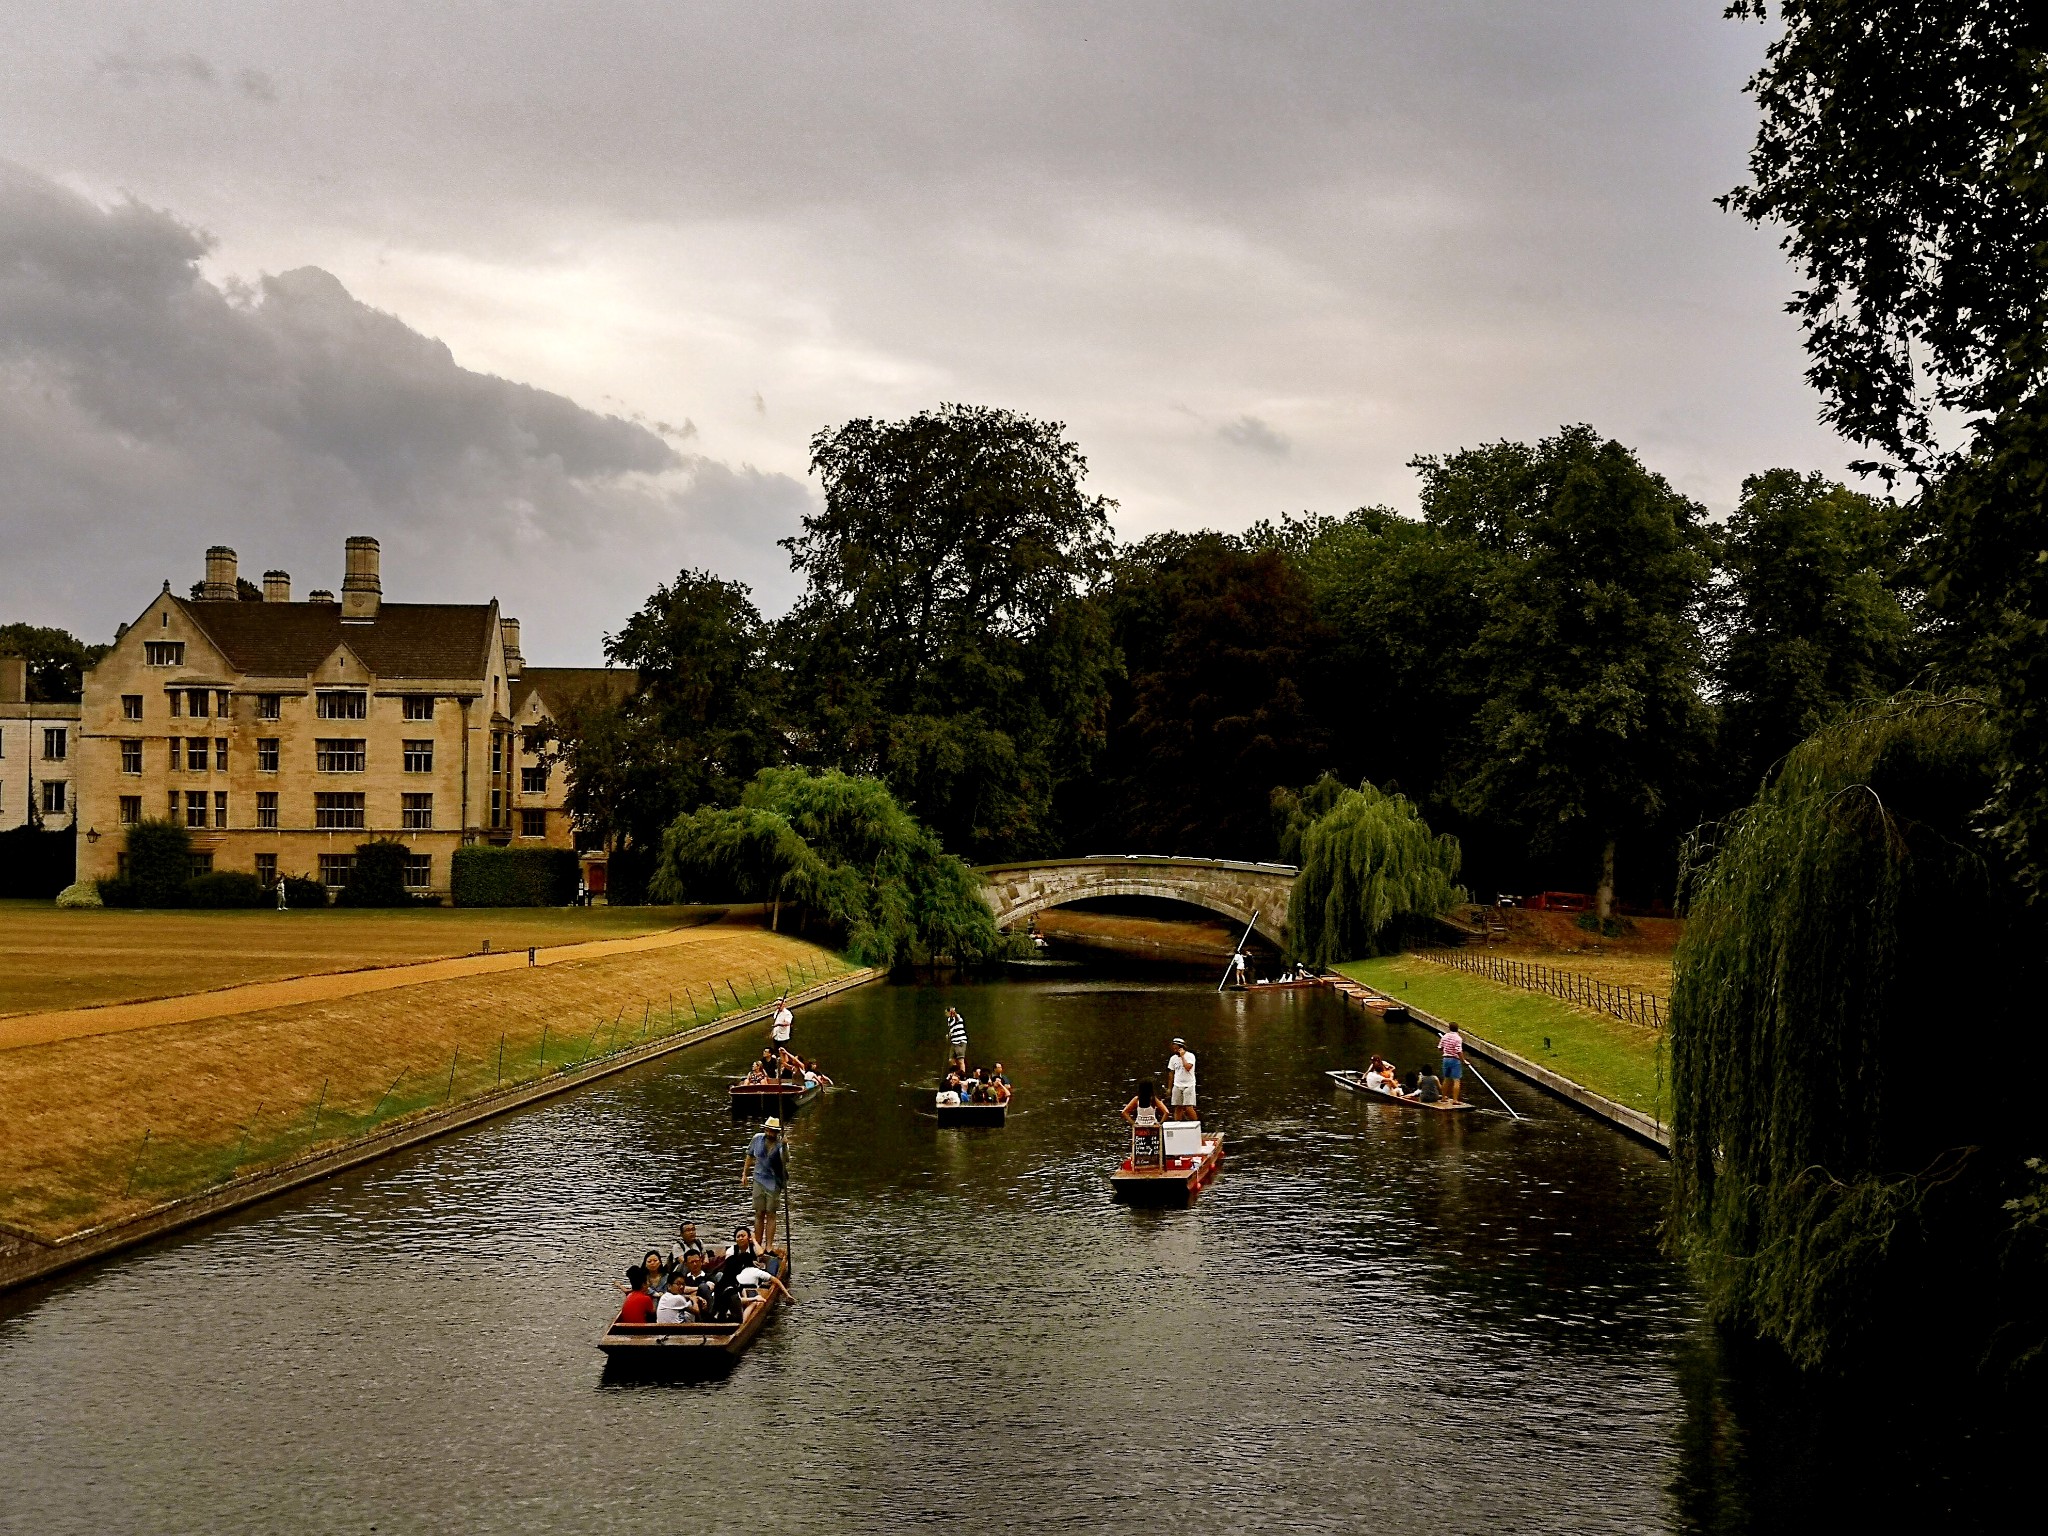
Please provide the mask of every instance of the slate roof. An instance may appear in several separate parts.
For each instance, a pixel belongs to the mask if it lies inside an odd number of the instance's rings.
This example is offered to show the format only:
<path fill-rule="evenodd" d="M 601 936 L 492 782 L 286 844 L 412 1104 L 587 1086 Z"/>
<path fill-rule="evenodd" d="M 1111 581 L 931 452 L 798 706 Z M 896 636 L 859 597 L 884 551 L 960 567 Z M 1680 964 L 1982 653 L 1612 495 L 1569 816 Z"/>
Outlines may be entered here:
<path fill-rule="evenodd" d="M 510 713 L 515 716 L 523 710 L 529 696 L 538 691 L 551 713 L 555 713 L 571 699 L 589 692 L 608 692 L 616 699 L 626 698 L 637 690 L 637 671 L 629 668 L 545 668 L 527 667 L 511 687 Z"/>
<path fill-rule="evenodd" d="M 339 645 L 346 644 L 379 679 L 481 679 L 495 621 L 494 605 L 382 603 L 374 620 L 344 624 L 339 603 L 276 603 L 173 599 L 241 672 L 262 677 L 297 677 L 311 674 Z"/>

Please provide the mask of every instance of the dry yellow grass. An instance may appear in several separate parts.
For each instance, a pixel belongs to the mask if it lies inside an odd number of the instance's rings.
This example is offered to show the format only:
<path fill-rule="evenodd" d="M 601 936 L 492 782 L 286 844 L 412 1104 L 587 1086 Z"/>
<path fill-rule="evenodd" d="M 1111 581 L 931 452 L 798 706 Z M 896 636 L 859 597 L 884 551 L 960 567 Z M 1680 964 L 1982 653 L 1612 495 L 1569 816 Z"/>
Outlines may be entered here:
<path fill-rule="evenodd" d="M 439 1106 L 448 1094 L 452 1060 L 456 1102 L 490 1091 L 504 1081 L 535 1076 L 545 1035 L 548 1066 L 604 1053 L 666 1026 L 669 996 L 675 997 L 674 1028 L 690 1027 L 692 1002 L 711 1018 L 706 988 L 717 982 L 723 1011 L 735 1009 L 729 983 L 745 1002 L 774 995 L 790 966 L 831 973 L 847 967 L 832 954 L 798 940 L 752 928 L 716 926 L 693 930 L 677 945 L 657 951 L 498 973 L 229 1017 L 0 1051 L 0 1221 L 50 1240 L 207 1186 L 231 1174 L 352 1138 L 403 1114 Z"/>
<path fill-rule="evenodd" d="M 522 949 L 628 936 L 704 920 L 705 908 L 465 909 L 168 912 L 116 910 L 59 910 L 49 902 L 0 901 L 0 1015 L 176 995 L 254 981 L 475 953 L 488 938 L 493 949 Z"/>
<path fill-rule="evenodd" d="M 1670 954 L 1564 952 L 1510 945 L 1487 947 L 1482 953 L 1550 966 L 1558 970 L 1579 973 L 1612 984 L 1626 984 L 1668 999 L 1671 990 L 1672 958 Z"/>

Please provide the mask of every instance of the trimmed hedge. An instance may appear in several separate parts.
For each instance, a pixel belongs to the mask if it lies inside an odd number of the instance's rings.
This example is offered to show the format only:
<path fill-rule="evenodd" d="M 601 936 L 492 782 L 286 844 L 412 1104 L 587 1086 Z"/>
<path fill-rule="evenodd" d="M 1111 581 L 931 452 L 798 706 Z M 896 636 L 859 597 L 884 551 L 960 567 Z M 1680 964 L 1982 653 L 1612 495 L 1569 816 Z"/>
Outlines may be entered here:
<path fill-rule="evenodd" d="M 475 845 L 456 849 L 452 859 L 451 896 L 454 906 L 463 907 L 563 906 L 573 903 L 579 886 L 580 861 L 575 851 L 567 849 Z"/>
<path fill-rule="evenodd" d="M 272 904 L 275 898 L 271 890 L 255 874 L 221 871 L 195 876 L 186 886 L 186 905 L 196 908 L 220 909 L 235 908 L 259 908 Z"/>

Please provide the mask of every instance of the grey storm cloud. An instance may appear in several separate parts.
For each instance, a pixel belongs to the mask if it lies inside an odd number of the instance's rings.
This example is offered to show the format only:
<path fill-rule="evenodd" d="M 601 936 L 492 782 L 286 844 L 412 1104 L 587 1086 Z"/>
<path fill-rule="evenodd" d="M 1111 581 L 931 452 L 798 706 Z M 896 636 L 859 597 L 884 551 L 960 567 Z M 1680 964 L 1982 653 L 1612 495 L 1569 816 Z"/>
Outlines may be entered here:
<path fill-rule="evenodd" d="M 1253 452 L 1276 457 L 1286 456 L 1291 445 L 1287 437 L 1259 418 L 1251 415 L 1245 415 L 1218 428 L 1218 436 L 1230 444 Z"/>
<path fill-rule="evenodd" d="M 388 595 L 416 600 L 475 600 L 496 594 L 571 661 L 593 659 L 599 633 L 622 619 L 612 573 L 625 565 L 651 585 L 681 563 L 738 565 L 795 524 L 808 495 L 800 483 L 683 454 L 655 431 L 542 390 L 461 367 L 445 345 L 354 299 L 334 276 L 311 266 L 244 283 L 214 284 L 200 269 L 210 241 L 168 213 L 128 200 L 104 207 L 21 168 L 0 164 L 0 458 L 9 553 L 0 595 L 10 614 L 107 630 L 142 606 L 161 579 L 192 580 L 205 544 L 236 544 L 251 570 L 276 565 L 300 572 L 299 589 L 335 583 L 342 537 L 364 531 L 384 540 Z"/>

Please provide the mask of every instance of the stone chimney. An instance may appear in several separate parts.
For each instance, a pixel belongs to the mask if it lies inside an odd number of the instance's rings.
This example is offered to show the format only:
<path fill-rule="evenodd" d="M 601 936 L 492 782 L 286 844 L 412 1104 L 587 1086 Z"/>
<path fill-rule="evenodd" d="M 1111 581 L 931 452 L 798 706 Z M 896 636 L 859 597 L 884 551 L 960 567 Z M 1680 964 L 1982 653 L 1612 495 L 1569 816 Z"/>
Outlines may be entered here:
<path fill-rule="evenodd" d="M 336 600 L 333 592 L 327 589 L 312 589 L 308 595 L 308 602 L 312 604 L 318 604 L 333 605 Z"/>
<path fill-rule="evenodd" d="M 203 601 L 233 601 L 238 597 L 237 576 L 237 554 L 232 548 L 216 545 L 207 549 L 205 556 L 205 576 L 200 595 Z"/>
<path fill-rule="evenodd" d="M 345 574 L 342 589 L 342 617 L 344 621 L 369 621 L 376 617 L 381 603 L 380 548 L 375 537 L 357 536 L 345 540 Z"/>
<path fill-rule="evenodd" d="M 26 658 L 18 655 L 0 655 L 0 704 L 26 702 L 28 662 Z"/>
<path fill-rule="evenodd" d="M 520 651 L 520 621 L 515 618 L 501 618 L 501 628 L 506 669 L 508 679 L 516 680 L 523 674 L 523 658 Z"/>
<path fill-rule="evenodd" d="M 291 601 L 290 588 L 290 579 L 287 572 L 275 569 L 264 572 L 262 585 L 263 599 L 266 603 L 287 603 Z"/>

